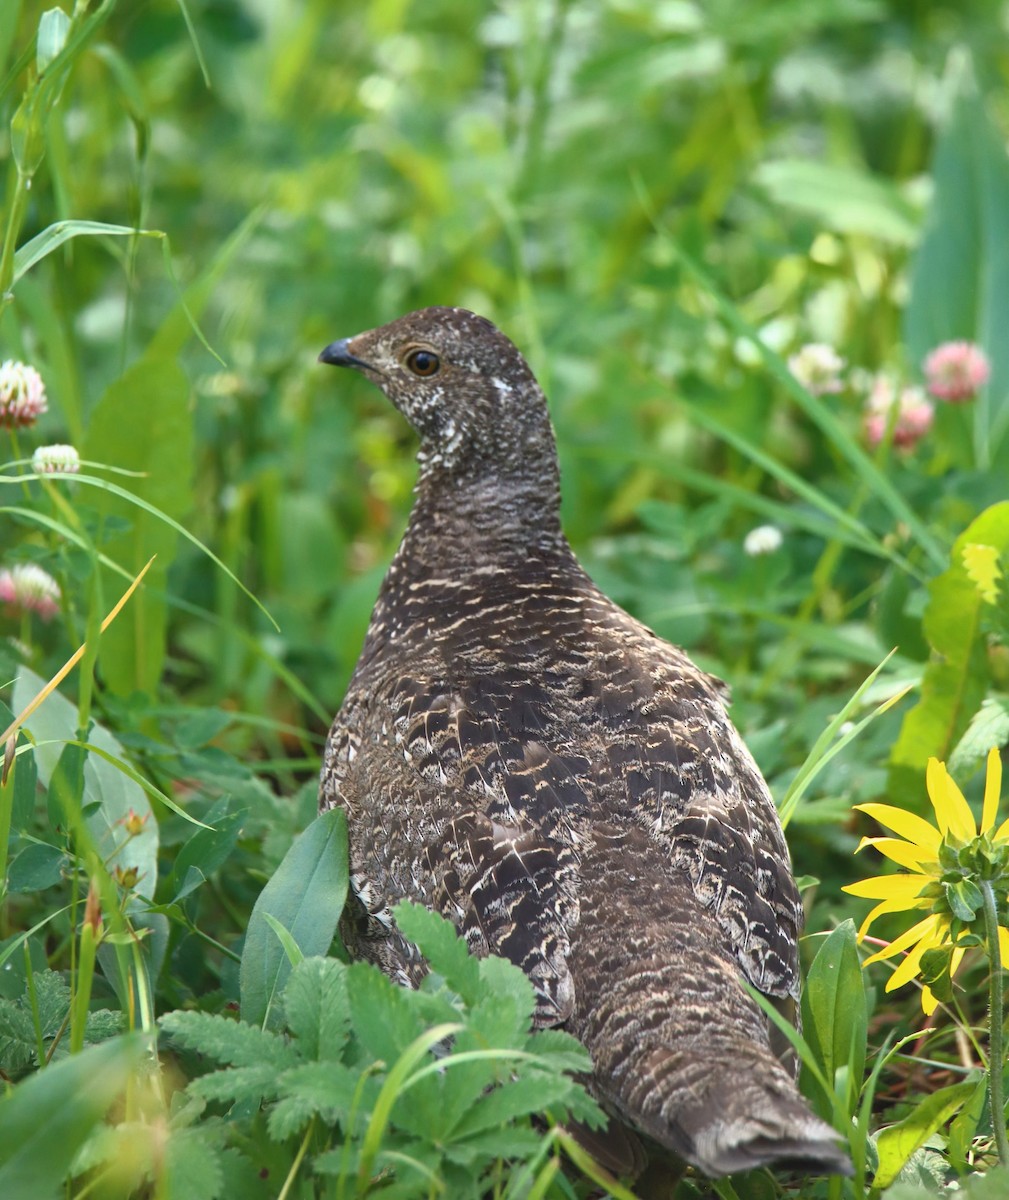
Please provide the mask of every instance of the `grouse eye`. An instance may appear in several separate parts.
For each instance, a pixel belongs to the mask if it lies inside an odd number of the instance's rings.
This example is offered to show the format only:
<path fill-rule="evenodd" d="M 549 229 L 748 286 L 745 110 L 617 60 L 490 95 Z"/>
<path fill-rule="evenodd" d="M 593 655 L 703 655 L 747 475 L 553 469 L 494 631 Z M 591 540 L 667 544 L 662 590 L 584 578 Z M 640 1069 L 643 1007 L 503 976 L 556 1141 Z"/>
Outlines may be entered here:
<path fill-rule="evenodd" d="M 405 364 L 410 371 L 419 377 L 430 377 L 437 373 L 440 368 L 440 359 L 438 355 L 428 350 L 418 349 L 410 352 L 405 359 Z"/>

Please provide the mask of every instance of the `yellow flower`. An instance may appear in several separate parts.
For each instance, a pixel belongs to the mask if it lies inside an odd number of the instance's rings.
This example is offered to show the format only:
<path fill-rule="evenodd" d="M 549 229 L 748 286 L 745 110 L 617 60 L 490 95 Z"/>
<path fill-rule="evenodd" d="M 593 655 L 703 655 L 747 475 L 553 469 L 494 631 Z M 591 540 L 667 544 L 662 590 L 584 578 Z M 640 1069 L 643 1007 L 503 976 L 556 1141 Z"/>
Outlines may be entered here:
<path fill-rule="evenodd" d="M 936 818 L 935 827 L 919 816 L 888 804 L 868 803 L 856 807 L 899 836 L 863 838 L 857 850 L 871 845 L 906 871 L 873 877 L 842 888 L 851 895 L 880 901 L 867 916 L 858 933 L 861 940 L 877 917 L 890 912 L 924 910 L 928 915 L 867 960 L 865 965 L 908 952 L 885 985 L 888 993 L 918 975 L 926 951 L 951 946 L 950 977 L 956 972 L 966 949 L 955 944 L 965 921 L 948 903 L 950 880 L 970 879 L 970 866 L 950 874 L 951 856 L 977 843 L 980 855 L 970 862 L 988 861 L 984 844 L 998 852 L 1009 844 L 1009 819 L 994 829 L 1003 775 L 997 747 L 989 752 L 981 822 L 979 830 L 968 803 L 943 764 L 933 757 L 927 762 L 926 785 Z M 925 1014 L 931 1014 L 939 1002 L 928 986 L 923 986 L 922 1005 Z M 1009 964 L 1009 930 L 999 927 L 999 944 L 1003 964 Z"/>

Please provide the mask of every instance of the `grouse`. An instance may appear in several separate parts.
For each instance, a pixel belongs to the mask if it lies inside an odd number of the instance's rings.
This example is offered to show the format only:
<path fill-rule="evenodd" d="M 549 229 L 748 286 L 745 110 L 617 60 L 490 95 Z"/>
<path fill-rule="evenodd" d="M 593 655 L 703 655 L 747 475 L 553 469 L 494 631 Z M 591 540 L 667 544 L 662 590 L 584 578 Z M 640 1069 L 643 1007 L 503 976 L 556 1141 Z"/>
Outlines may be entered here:
<path fill-rule="evenodd" d="M 476 955 L 499 954 L 521 967 L 535 987 L 537 1026 L 566 1028 L 584 1043 L 594 1063 L 593 1089 L 612 1115 L 712 1177 L 776 1162 L 812 1173 L 851 1171 L 832 1129 L 811 1113 L 774 1049 L 768 1019 L 743 986 L 744 979 L 793 1019 L 799 990 L 797 944 L 802 912 L 779 819 L 760 772 L 727 715 L 722 685 L 603 595 L 579 564 L 561 530 L 557 451 L 544 395 L 519 350 L 490 321 L 460 308 L 430 307 L 326 347 L 321 362 L 354 368 L 378 386 L 419 435 L 419 476 L 409 525 L 380 590 L 362 652 L 327 742 L 321 778 L 320 808 L 344 807 L 349 829 L 353 896 L 341 924 L 348 950 L 412 987 L 426 970 L 415 948 L 397 931 L 389 908 L 404 898 L 424 903 L 452 920 Z"/>

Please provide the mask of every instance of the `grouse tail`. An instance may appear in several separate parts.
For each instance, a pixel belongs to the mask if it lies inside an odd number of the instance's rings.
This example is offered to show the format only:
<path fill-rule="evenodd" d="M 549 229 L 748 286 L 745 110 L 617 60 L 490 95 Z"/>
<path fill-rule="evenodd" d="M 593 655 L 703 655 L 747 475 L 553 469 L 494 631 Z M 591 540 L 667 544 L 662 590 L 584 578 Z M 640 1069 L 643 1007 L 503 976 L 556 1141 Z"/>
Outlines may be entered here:
<path fill-rule="evenodd" d="M 712 1178 L 769 1164 L 807 1174 L 851 1174 L 851 1165 L 834 1129 L 812 1113 L 789 1072 L 770 1048 L 767 1018 L 741 984 L 739 964 L 723 947 L 724 935 L 685 879 L 677 896 L 667 870 L 649 872 L 648 862 L 617 839 L 598 839 L 582 865 L 586 875 L 600 882 L 591 912 L 583 903 L 568 955 L 576 996 L 571 1028 L 592 1054 L 599 1097 L 621 1118 Z"/>

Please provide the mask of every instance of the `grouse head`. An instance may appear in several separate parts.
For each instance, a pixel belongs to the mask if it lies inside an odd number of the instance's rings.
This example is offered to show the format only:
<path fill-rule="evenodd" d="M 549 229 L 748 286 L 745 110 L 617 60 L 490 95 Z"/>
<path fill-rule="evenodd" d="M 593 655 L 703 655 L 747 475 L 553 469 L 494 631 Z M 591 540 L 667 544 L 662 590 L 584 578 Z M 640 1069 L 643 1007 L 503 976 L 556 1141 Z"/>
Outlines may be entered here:
<path fill-rule="evenodd" d="M 455 479 L 556 479 L 556 449 L 544 396 L 520 351 L 490 321 L 464 309 L 438 306 L 409 313 L 386 325 L 330 344 L 319 355 L 320 362 L 356 368 L 380 388 L 420 435 L 421 482 L 432 476 Z"/>

